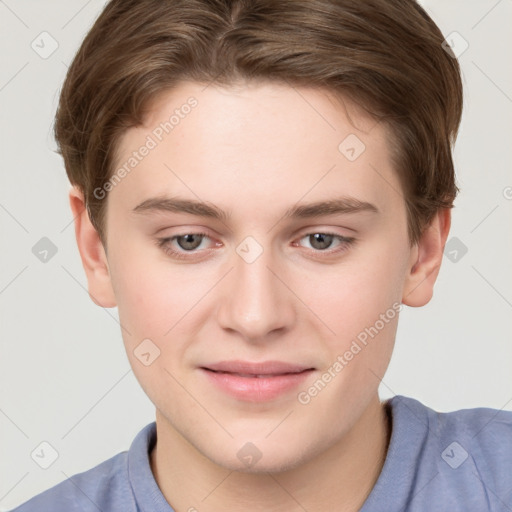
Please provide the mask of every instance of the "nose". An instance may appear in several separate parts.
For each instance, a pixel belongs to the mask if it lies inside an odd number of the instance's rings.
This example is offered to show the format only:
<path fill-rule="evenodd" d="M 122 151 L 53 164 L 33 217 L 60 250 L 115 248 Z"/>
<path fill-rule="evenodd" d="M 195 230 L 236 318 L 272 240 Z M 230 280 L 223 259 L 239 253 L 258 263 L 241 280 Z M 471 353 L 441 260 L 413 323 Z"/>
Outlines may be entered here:
<path fill-rule="evenodd" d="M 238 255 L 234 254 L 234 267 L 224 281 L 217 309 L 217 320 L 222 328 L 237 333 L 246 340 L 253 343 L 259 343 L 267 341 L 273 336 L 290 330 L 296 319 L 296 305 L 293 300 L 293 296 L 285 284 L 286 280 L 282 269 L 272 257 L 269 251 L 264 251 L 255 261 L 248 262 Z"/>

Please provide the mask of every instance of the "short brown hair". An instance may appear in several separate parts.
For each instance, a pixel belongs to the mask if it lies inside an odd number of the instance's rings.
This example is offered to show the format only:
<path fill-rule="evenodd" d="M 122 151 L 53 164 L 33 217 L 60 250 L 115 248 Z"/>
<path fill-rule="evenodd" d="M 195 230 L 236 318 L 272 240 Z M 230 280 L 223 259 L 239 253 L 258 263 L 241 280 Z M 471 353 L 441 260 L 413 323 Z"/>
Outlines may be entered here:
<path fill-rule="evenodd" d="M 457 192 L 451 147 L 456 137 L 462 112 L 462 85 L 458 61 L 442 47 L 443 35 L 435 23 L 414 0 L 110 0 L 81 45 L 70 67 L 62 89 L 54 127 L 55 135 L 70 181 L 83 192 L 91 221 L 104 241 L 105 202 L 93 193 L 110 178 L 118 141 L 127 128 L 143 124 L 145 111 L 155 96 L 185 80 L 229 85 L 241 80 L 263 80 L 281 82 L 296 86 L 317 86 L 356 102 L 389 128 L 393 139 L 391 155 L 401 183 L 408 212 L 408 226 L 411 243 L 417 241 L 424 227 L 440 208 L 451 208 Z"/>

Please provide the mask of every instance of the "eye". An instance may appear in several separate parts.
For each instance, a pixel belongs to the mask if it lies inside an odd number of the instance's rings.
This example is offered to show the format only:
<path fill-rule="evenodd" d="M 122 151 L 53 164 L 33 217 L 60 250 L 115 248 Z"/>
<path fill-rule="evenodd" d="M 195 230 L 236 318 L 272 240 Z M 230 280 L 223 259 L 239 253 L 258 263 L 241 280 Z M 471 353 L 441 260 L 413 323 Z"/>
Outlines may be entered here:
<path fill-rule="evenodd" d="M 210 250 L 223 245 L 214 241 L 205 233 L 184 233 L 169 237 L 157 239 L 157 245 L 169 256 L 175 259 L 198 258 L 202 259 L 212 252 Z M 318 254 L 333 255 L 345 251 L 355 242 L 355 238 L 342 236 L 334 233 L 322 232 L 313 232 L 301 237 L 298 241 L 293 243 L 294 246 L 302 246 L 314 253 Z"/>
<path fill-rule="evenodd" d="M 298 242 L 306 241 L 310 248 L 318 252 L 328 252 L 330 253 L 345 249 L 356 240 L 351 237 L 346 237 L 332 233 L 316 232 L 318 233 L 310 233 L 301 238 Z"/>
<path fill-rule="evenodd" d="M 312 248 L 320 250 L 328 249 L 332 244 L 335 239 L 334 235 L 323 233 L 314 233 L 316 234 L 311 234 L 307 236 L 308 241 Z"/>
<path fill-rule="evenodd" d="M 184 234 L 186 235 L 181 235 L 173 237 L 176 242 L 180 248 L 186 251 L 197 249 L 201 244 L 203 240 L 206 235 L 202 234 Z"/>
<path fill-rule="evenodd" d="M 183 233 L 185 234 L 175 235 L 171 237 L 161 238 L 156 240 L 157 245 L 169 256 L 176 259 L 184 259 L 188 257 L 192 257 L 207 253 L 212 246 L 216 244 L 211 241 L 209 236 L 205 233 Z M 210 240 L 210 244 L 206 242 Z"/>

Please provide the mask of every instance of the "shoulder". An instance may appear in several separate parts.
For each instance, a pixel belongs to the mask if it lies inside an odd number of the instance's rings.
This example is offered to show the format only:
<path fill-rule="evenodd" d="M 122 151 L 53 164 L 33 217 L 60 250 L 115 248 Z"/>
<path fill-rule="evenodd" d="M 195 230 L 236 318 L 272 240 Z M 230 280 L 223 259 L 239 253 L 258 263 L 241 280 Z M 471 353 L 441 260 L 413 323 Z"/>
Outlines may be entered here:
<path fill-rule="evenodd" d="M 134 484 L 139 490 L 139 498 L 143 499 L 148 488 L 154 493 L 156 485 L 153 479 L 149 463 L 148 454 L 156 439 L 156 423 L 152 422 L 145 426 L 135 437 L 128 451 L 124 451 L 88 470 L 74 475 L 27 501 L 11 512 L 39 512 L 43 511 L 60 512 L 97 512 L 97 510 L 127 512 L 138 512 L 134 490 Z"/>
<path fill-rule="evenodd" d="M 491 462 L 494 471 L 510 466 L 512 462 L 512 412 L 489 408 L 479 408 L 465 409 L 449 412 L 437 412 L 427 407 L 422 405 L 426 410 L 431 431 L 439 440 L 441 446 L 447 448 L 453 443 L 452 447 L 443 453 L 443 457 L 449 459 L 452 451 L 465 451 L 468 457 L 481 464 Z"/>
<path fill-rule="evenodd" d="M 472 506 L 476 503 L 487 505 L 486 510 L 502 510 L 503 504 L 512 505 L 512 412 L 488 408 L 463 409 L 450 412 L 438 412 L 411 398 L 396 396 L 390 402 L 393 412 L 402 417 L 402 428 L 417 428 L 425 432 L 418 447 L 417 473 L 424 471 L 434 479 L 428 488 L 449 502 L 452 495 L 459 503 L 467 501 L 467 506 Z M 416 426 L 421 423 L 421 428 Z"/>
<path fill-rule="evenodd" d="M 76 474 L 70 477 L 51 488 L 35 496 L 12 511 L 13 512 L 38 512 L 42 511 L 63 512 L 83 512 L 103 510 L 109 510 L 105 503 L 112 500 L 115 495 L 127 500 L 126 512 L 133 510 L 129 505 L 130 492 L 127 471 L 127 451 L 120 453 L 92 468 L 84 472 Z"/>
<path fill-rule="evenodd" d="M 442 450 L 442 458 L 451 467 L 461 465 L 467 461 L 473 466 L 489 489 L 506 486 L 510 489 L 512 482 L 510 474 L 512 466 L 512 412 L 488 408 L 473 408 L 444 413 L 439 413 L 429 409 L 429 416 L 439 438 Z"/>
<path fill-rule="evenodd" d="M 479 445 L 490 454 L 495 452 L 496 442 L 503 448 L 512 448 L 512 411 L 508 411 L 489 408 L 481 408 L 463 409 L 450 412 L 438 412 L 412 398 L 398 395 L 394 397 L 389 401 L 394 414 L 398 411 L 402 417 L 406 415 L 403 410 L 408 410 L 408 416 L 422 422 L 427 421 L 431 434 L 441 439 L 455 437 L 462 441 L 467 441 L 469 445 L 474 446 Z"/>

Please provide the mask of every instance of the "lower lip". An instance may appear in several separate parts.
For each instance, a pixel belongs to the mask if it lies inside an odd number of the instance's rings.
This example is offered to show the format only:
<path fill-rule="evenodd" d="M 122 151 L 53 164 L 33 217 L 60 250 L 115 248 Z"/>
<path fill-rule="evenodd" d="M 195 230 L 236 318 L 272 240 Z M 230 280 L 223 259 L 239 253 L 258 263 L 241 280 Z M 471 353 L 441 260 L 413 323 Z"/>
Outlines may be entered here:
<path fill-rule="evenodd" d="M 308 370 L 298 373 L 293 373 L 267 377 L 244 377 L 235 374 L 216 372 L 201 368 L 201 370 L 211 382 L 223 391 L 232 396 L 241 400 L 253 402 L 260 402 L 269 401 L 295 389 L 314 371 Z"/>

